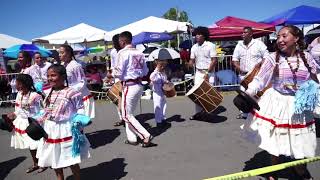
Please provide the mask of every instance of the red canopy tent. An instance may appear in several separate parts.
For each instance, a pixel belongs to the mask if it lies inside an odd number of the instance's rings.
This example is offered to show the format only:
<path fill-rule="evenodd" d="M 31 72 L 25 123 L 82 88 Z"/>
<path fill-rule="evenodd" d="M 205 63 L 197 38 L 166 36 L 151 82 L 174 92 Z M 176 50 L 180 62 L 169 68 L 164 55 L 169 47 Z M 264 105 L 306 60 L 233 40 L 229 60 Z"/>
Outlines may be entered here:
<path fill-rule="evenodd" d="M 238 18 L 230 16 L 228 16 L 216 22 L 217 27 L 209 28 L 210 38 L 212 40 L 238 40 L 242 39 L 242 37 L 243 27 L 244 27 L 248 26 L 253 28 L 253 37 L 255 38 L 264 36 L 272 33 L 276 31 L 274 25 L 266 24 Z"/>

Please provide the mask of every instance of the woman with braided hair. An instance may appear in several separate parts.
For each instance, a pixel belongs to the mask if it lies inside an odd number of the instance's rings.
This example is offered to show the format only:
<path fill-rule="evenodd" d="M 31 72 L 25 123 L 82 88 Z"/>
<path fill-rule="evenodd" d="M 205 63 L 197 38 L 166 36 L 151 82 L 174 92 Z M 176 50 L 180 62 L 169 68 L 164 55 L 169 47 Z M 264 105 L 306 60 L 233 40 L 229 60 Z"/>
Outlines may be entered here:
<path fill-rule="evenodd" d="M 282 155 L 296 159 L 300 159 L 314 157 L 317 144 L 316 142 L 315 123 L 312 111 L 304 111 L 300 114 L 295 114 L 295 95 L 300 85 L 309 80 L 313 80 L 317 82 L 316 74 L 317 64 L 309 53 L 303 51 L 304 47 L 303 34 L 301 30 L 295 26 L 289 25 L 281 28 L 278 33 L 277 38 L 277 43 L 276 52 L 267 55 L 263 64 L 259 72 L 254 79 L 249 85 L 246 93 L 253 96 L 259 91 L 271 84 L 272 85 L 262 96 L 258 101 L 261 110 L 253 110 L 249 115 L 246 122 L 242 127 L 244 131 L 245 138 L 257 144 L 262 149 L 267 151 L 271 156 L 271 165 L 278 164 L 278 157 Z M 294 168 L 295 176 L 301 179 L 312 179 L 312 178 L 306 167 L 301 165 Z M 268 177 L 269 180 L 277 179 L 276 173 L 272 173 Z"/>
<path fill-rule="evenodd" d="M 88 89 L 84 71 L 80 63 L 77 62 L 74 55 L 74 52 L 71 46 L 64 44 L 60 46 L 59 52 L 59 56 L 61 61 L 62 61 L 67 73 L 67 79 L 70 87 L 80 92 L 83 98 L 84 108 L 84 114 L 88 116 L 93 119 L 95 116 L 95 105 L 93 96 L 90 93 L 89 89 Z"/>

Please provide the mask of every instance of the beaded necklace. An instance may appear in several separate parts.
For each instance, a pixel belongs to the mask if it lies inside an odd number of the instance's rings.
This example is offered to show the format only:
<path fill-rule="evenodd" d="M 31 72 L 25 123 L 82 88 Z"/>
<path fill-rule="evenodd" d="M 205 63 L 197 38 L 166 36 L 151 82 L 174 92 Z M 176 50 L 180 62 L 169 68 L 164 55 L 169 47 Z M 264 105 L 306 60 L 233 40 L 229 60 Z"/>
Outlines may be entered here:
<path fill-rule="evenodd" d="M 296 72 L 298 71 L 300 63 L 298 56 L 297 57 L 297 65 L 295 69 L 293 69 L 292 65 L 289 61 L 287 56 L 285 56 L 285 59 L 289 66 L 293 76 L 293 81 L 294 83 L 293 87 L 296 91 L 297 89 L 297 77 Z"/>
<path fill-rule="evenodd" d="M 23 96 L 24 96 L 21 92 L 21 100 L 20 101 L 21 105 L 21 109 L 28 110 L 26 111 L 30 110 L 30 106 L 29 102 L 31 91 L 29 91 L 27 99 L 27 103 L 25 105 L 23 102 Z"/>
<path fill-rule="evenodd" d="M 46 104 L 46 106 L 48 109 L 50 113 L 49 121 L 50 120 L 54 119 L 53 118 L 53 114 L 52 114 L 54 107 L 54 105 L 56 102 L 61 90 L 59 90 L 52 104 L 51 101 L 51 94 L 46 98 L 49 98 L 48 104 Z"/>

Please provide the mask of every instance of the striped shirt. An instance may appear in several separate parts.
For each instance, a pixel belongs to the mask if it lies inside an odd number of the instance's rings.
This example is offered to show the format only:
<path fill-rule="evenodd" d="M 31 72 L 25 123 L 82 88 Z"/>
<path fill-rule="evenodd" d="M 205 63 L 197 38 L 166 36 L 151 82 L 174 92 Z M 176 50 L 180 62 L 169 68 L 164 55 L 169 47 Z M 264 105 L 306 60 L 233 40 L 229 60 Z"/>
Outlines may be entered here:
<path fill-rule="evenodd" d="M 83 96 L 86 96 L 90 94 L 88 87 L 87 89 L 87 84 L 85 74 L 83 69 L 80 63 L 79 63 L 75 60 L 71 60 L 69 63 L 64 65 L 66 69 L 67 73 L 67 75 L 68 85 L 78 91 L 82 93 Z"/>
<path fill-rule="evenodd" d="M 46 95 L 44 112 L 45 112 L 41 120 L 45 120 L 47 119 L 53 121 L 62 121 L 71 120 L 72 116 L 80 109 L 83 109 L 83 102 L 81 93 L 77 92 L 72 88 L 68 87 L 61 90 L 55 91 L 57 90 L 53 90 L 50 97 L 48 97 L 49 94 L 51 90 L 51 88 L 47 90 L 44 91 L 45 96 Z M 49 98 L 50 103 L 46 104 L 47 102 L 46 98 Z"/>
<path fill-rule="evenodd" d="M 41 67 L 39 65 L 35 64 L 33 66 L 34 70 L 38 71 L 37 72 L 37 76 L 38 75 L 35 80 L 35 82 L 47 82 L 47 72 L 48 68 L 52 65 L 50 62 L 44 62 Z"/>
<path fill-rule="evenodd" d="M 240 61 L 240 70 L 244 72 L 249 72 L 253 69 L 255 65 L 262 61 L 262 60 L 268 53 L 267 48 L 265 44 L 259 40 L 255 39 L 252 39 L 248 45 L 249 46 L 244 45 L 243 41 L 239 41 L 235 49 L 233 54 L 232 61 Z"/>
<path fill-rule="evenodd" d="M 297 91 L 293 87 L 294 83 L 293 78 L 293 74 L 288 63 L 284 56 L 280 56 L 279 63 L 278 68 L 279 66 L 279 73 L 278 77 L 274 76 L 273 78 L 273 72 L 276 65 L 276 61 L 275 59 L 276 53 L 273 53 L 265 57 L 265 61 L 262 66 L 259 72 L 255 77 L 253 81 L 249 85 L 249 92 L 255 92 L 260 91 L 269 84 L 272 79 L 272 85 L 274 89 L 283 94 L 293 94 Z M 299 67 L 296 73 L 297 78 L 297 87 L 306 81 L 310 79 L 310 74 L 303 61 L 300 56 L 295 56 L 287 58 L 291 65 L 294 70 L 297 66 L 297 58 L 299 62 Z M 305 56 L 307 60 L 307 62 L 311 68 L 311 73 L 316 73 L 317 68 L 317 64 L 309 53 L 305 52 Z"/>
<path fill-rule="evenodd" d="M 40 111 L 42 102 L 42 97 L 38 93 L 34 92 L 27 93 L 26 95 L 22 95 L 21 91 L 19 91 L 16 98 L 15 109 L 15 113 L 17 117 L 26 118 L 31 117 L 35 115 Z"/>
<path fill-rule="evenodd" d="M 25 74 L 27 74 L 31 76 L 33 80 L 33 82 L 38 82 L 38 78 L 40 77 L 40 73 L 39 72 L 35 67 L 36 66 L 31 66 L 29 67 L 24 68 L 26 69 L 22 69 L 20 73 Z"/>

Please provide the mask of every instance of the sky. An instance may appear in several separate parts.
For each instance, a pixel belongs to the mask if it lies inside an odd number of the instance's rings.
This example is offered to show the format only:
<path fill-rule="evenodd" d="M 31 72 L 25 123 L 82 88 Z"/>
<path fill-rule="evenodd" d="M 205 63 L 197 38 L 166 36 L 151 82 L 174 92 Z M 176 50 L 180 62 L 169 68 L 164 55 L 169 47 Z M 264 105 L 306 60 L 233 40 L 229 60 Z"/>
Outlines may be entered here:
<path fill-rule="evenodd" d="M 181 11 L 186 11 L 192 23 L 196 26 L 208 26 L 228 15 L 255 21 L 261 21 L 288 9 L 303 5 L 315 6 L 320 8 L 320 0 L 227 0 L 134 0 L 36 0 L 1 0 L 0 11 L 1 22 L 0 29 L 0 33 L 5 34 L 29 41 L 33 39 L 51 34 L 81 23 L 85 23 L 92 26 L 108 31 L 115 29 L 150 16 L 160 17 L 171 8 L 176 8 Z"/>

